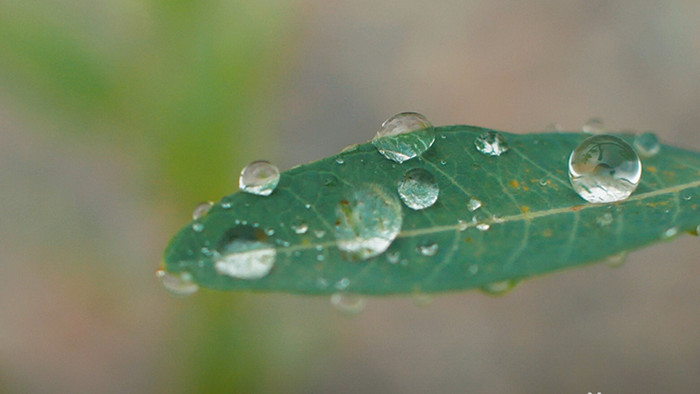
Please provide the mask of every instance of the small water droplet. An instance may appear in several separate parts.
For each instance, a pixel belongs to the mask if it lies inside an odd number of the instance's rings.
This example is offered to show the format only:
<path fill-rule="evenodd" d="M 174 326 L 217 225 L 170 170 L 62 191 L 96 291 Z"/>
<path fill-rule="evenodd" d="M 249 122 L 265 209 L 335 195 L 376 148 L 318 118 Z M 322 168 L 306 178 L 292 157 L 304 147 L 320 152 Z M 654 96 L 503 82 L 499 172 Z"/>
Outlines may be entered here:
<path fill-rule="evenodd" d="M 273 236 L 275 234 L 275 230 L 272 228 L 266 228 L 268 229 L 264 229 L 266 230 L 264 231 L 267 236 Z"/>
<path fill-rule="evenodd" d="M 320 262 L 323 261 L 324 261 L 325 257 L 323 254 L 319 254 L 316 256 L 316 260 Z"/>
<path fill-rule="evenodd" d="M 626 251 L 624 251 L 611 256 L 610 256 L 605 260 L 605 264 L 610 267 L 613 268 L 618 268 L 622 266 L 623 266 L 626 261 L 628 254 Z"/>
<path fill-rule="evenodd" d="M 232 202 L 230 201 L 222 201 L 221 203 L 221 207 L 224 209 L 230 209 L 232 206 Z"/>
<path fill-rule="evenodd" d="M 478 273 L 479 269 L 478 265 L 474 264 L 473 264 L 469 266 L 467 270 L 467 273 L 472 276 L 476 275 Z"/>
<path fill-rule="evenodd" d="M 481 222 L 483 223 L 478 223 L 476 226 L 477 229 L 481 231 L 487 231 L 489 230 L 491 226 L 487 223 L 485 223 Z"/>
<path fill-rule="evenodd" d="M 408 207 L 415 210 L 419 210 L 427 208 L 431 206 L 437 201 L 439 194 L 439 188 L 432 174 L 424 169 L 416 168 L 406 172 L 398 187 L 398 192 L 401 199 Z"/>
<path fill-rule="evenodd" d="M 681 198 L 686 201 L 691 201 L 693 196 L 691 192 L 689 191 L 683 191 L 685 192 L 681 193 Z"/>
<path fill-rule="evenodd" d="M 305 234 L 308 230 L 308 226 L 305 222 L 301 221 L 299 221 L 290 225 L 291 229 L 297 234 Z"/>
<path fill-rule="evenodd" d="M 467 204 L 469 211 L 473 212 L 477 210 L 482 206 L 482 202 L 478 199 L 471 197 Z"/>
<path fill-rule="evenodd" d="M 583 124 L 582 129 L 583 133 L 595 134 L 599 134 L 604 132 L 604 124 L 602 119 L 598 117 L 592 117 Z"/>
<path fill-rule="evenodd" d="M 447 160 L 442 159 L 441 161 L 440 159 L 440 163 L 443 167 L 444 166 L 447 164 Z"/>
<path fill-rule="evenodd" d="M 242 171 L 239 178 L 239 186 L 242 191 L 256 195 L 267 196 L 271 194 L 279 183 L 280 175 L 279 169 L 277 167 L 266 161 L 255 161 L 247 165 Z"/>
<path fill-rule="evenodd" d="M 418 246 L 418 251 L 421 255 L 426 256 L 435 256 L 437 253 L 439 249 L 439 245 L 436 243 L 431 243 L 427 244 Z"/>
<path fill-rule="evenodd" d="M 680 230 L 676 227 L 673 227 L 668 229 L 663 233 L 662 238 L 665 239 L 669 239 L 677 235 L 679 231 Z"/>
<path fill-rule="evenodd" d="M 251 228 L 245 228 L 243 229 L 238 229 L 237 233 L 230 234 L 230 240 L 224 241 L 221 249 L 218 253 L 218 259 L 214 262 L 214 267 L 217 273 L 240 279 L 245 279 L 249 280 L 262 278 L 269 274 L 274 265 L 276 257 L 276 249 L 271 245 L 265 242 L 258 241 L 254 235 Z"/>
<path fill-rule="evenodd" d="M 660 150 L 661 146 L 659 142 L 658 138 L 656 134 L 652 132 L 644 132 L 635 136 L 634 140 L 633 145 L 636 150 L 641 157 L 646 158 L 651 157 L 657 154 Z"/>
<path fill-rule="evenodd" d="M 516 287 L 519 281 L 515 280 L 506 280 L 490 283 L 485 285 L 480 289 L 486 294 L 495 296 L 502 295 L 510 291 Z"/>
<path fill-rule="evenodd" d="M 329 281 L 323 278 L 319 278 L 316 280 L 317 286 L 319 286 L 321 288 L 327 288 L 329 285 Z"/>
<path fill-rule="evenodd" d="M 338 248 L 343 252 L 343 257 L 352 261 L 365 260 L 378 255 L 386 251 L 401 230 L 403 219 L 401 204 L 393 193 L 388 193 L 378 185 L 368 185 L 355 190 L 350 200 L 342 200 L 336 209 L 337 218 L 335 228 L 335 233 Z"/>
<path fill-rule="evenodd" d="M 396 251 L 396 252 L 387 253 L 387 261 L 392 264 L 395 264 L 399 262 L 400 258 L 400 252 Z"/>
<path fill-rule="evenodd" d="M 601 227 L 606 227 L 613 223 L 613 216 L 612 214 L 608 212 L 596 218 L 596 223 Z"/>
<path fill-rule="evenodd" d="M 200 223 L 196 222 L 198 223 L 193 223 L 192 226 L 193 231 L 198 232 L 202 232 L 204 229 L 204 224 Z"/>
<path fill-rule="evenodd" d="M 192 215 L 193 219 L 196 220 L 202 217 L 207 214 L 213 205 L 213 202 L 208 201 L 210 202 L 203 202 L 197 205 L 194 209 Z"/>
<path fill-rule="evenodd" d="M 323 245 L 319 244 L 315 246 L 315 249 L 320 252 L 321 251 L 325 250 L 324 249 Z"/>
<path fill-rule="evenodd" d="M 318 230 L 314 230 L 314 234 L 316 238 L 323 238 L 325 236 L 326 232 L 325 230 L 317 229 Z"/>
<path fill-rule="evenodd" d="M 160 280 L 166 291 L 173 295 L 180 297 L 184 297 L 189 296 L 197 292 L 199 288 L 197 284 L 193 282 L 191 274 L 186 272 L 176 273 L 169 273 L 161 269 L 156 271 L 156 277 Z"/>
<path fill-rule="evenodd" d="M 412 301 L 415 306 L 419 306 L 421 307 L 431 305 L 434 300 L 434 298 L 431 294 L 417 292 L 412 295 Z"/>
<path fill-rule="evenodd" d="M 343 314 L 354 315 L 361 313 L 364 309 L 366 305 L 366 299 L 358 295 L 349 294 L 345 293 L 336 293 L 331 296 L 331 303 L 334 308 Z"/>
<path fill-rule="evenodd" d="M 387 158 L 396 162 L 401 163 L 422 154 L 430 148 L 434 142 L 435 138 L 435 131 L 433 126 L 423 115 L 412 112 L 404 112 L 393 116 L 384 122 L 372 141 L 373 144 L 381 154 Z"/>
<path fill-rule="evenodd" d="M 459 232 L 460 231 L 465 231 L 468 227 L 469 225 L 467 221 L 460 219 L 457 224 Z"/>
<path fill-rule="evenodd" d="M 477 150 L 483 154 L 490 156 L 499 156 L 507 152 L 509 148 L 507 141 L 500 133 L 490 131 L 482 134 L 475 139 L 475 146 Z"/>
<path fill-rule="evenodd" d="M 338 156 L 335 161 L 336 161 L 337 164 L 340 165 L 344 164 L 345 161 L 344 160 L 341 156 Z"/>
<path fill-rule="evenodd" d="M 548 184 L 548 180 L 544 178 L 543 178 L 539 180 L 539 184 L 542 186 L 547 186 Z"/>
<path fill-rule="evenodd" d="M 347 288 L 350 284 L 350 280 L 347 278 L 342 278 L 342 279 L 335 283 L 334 287 L 339 290 L 343 290 Z"/>
<path fill-rule="evenodd" d="M 635 151 L 624 141 L 618 137 L 607 135 L 597 135 L 584 140 L 572 153 L 569 159 L 569 177 L 574 190 L 584 199 L 592 203 L 609 203 L 623 200 L 629 197 L 638 186 L 642 172 L 641 162 Z"/>
<path fill-rule="evenodd" d="M 214 253 L 212 250 L 205 246 L 200 249 L 201 254 L 209 257 L 213 255 Z"/>
<path fill-rule="evenodd" d="M 311 204 L 307 203 L 303 206 L 307 209 L 310 209 L 311 208 Z"/>

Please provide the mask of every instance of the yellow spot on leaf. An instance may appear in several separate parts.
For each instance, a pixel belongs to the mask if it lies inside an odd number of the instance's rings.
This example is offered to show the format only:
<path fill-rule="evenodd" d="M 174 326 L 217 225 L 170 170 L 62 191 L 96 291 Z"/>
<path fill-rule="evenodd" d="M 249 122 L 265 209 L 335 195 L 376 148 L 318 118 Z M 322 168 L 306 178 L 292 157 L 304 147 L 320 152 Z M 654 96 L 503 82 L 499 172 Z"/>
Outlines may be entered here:
<path fill-rule="evenodd" d="M 656 167 L 654 166 L 649 166 L 645 169 L 648 171 L 652 173 L 657 173 L 658 171 Z"/>
<path fill-rule="evenodd" d="M 531 209 L 529 206 L 521 206 L 520 208 L 523 213 L 529 213 Z"/>
<path fill-rule="evenodd" d="M 519 188 L 520 186 L 519 182 L 516 180 L 511 180 L 509 183 L 510 186 L 514 188 Z"/>

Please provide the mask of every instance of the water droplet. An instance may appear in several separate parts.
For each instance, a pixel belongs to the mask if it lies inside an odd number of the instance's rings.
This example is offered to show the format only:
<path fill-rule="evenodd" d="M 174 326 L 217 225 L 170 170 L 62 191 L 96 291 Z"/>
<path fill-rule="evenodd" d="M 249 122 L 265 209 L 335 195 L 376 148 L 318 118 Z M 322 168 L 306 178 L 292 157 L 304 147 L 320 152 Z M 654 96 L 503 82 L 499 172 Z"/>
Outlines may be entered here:
<path fill-rule="evenodd" d="M 318 286 L 321 288 L 327 288 L 329 285 L 329 281 L 323 278 L 318 278 L 316 281 Z"/>
<path fill-rule="evenodd" d="M 275 234 L 275 230 L 272 228 L 267 228 L 266 230 L 265 228 L 265 233 L 267 236 L 271 236 Z"/>
<path fill-rule="evenodd" d="M 311 208 L 311 204 L 307 203 L 303 206 L 307 209 L 310 209 Z"/>
<path fill-rule="evenodd" d="M 470 199 L 467 204 L 469 211 L 473 212 L 477 210 L 482 206 L 482 202 L 479 200 L 475 198 L 470 198 Z"/>
<path fill-rule="evenodd" d="M 336 210 L 337 219 L 335 227 L 335 234 L 337 241 L 337 245 L 345 258 L 355 261 L 360 260 L 365 260 L 378 255 L 386 251 L 401 230 L 403 218 L 401 204 L 393 193 L 388 193 L 377 185 L 368 185 L 355 190 L 349 201 L 345 200 L 341 201 Z"/>
<path fill-rule="evenodd" d="M 156 271 L 156 276 L 161 282 L 166 290 L 171 294 L 180 297 L 190 296 L 198 291 L 199 287 L 196 283 L 193 282 L 191 274 L 186 272 L 176 273 L 169 273 L 161 269 Z"/>
<path fill-rule="evenodd" d="M 476 275 L 478 273 L 479 269 L 478 265 L 474 264 L 473 264 L 468 267 L 467 273 L 472 276 Z"/>
<path fill-rule="evenodd" d="M 280 177 L 280 173 L 277 167 L 266 161 L 255 161 L 246 166 L 242 171 L 239 180 L 239 186 L 242 191 L 256 195 L 267 196 L 271 194 L 278 184 Z"/>
<path fill-rule="evenodd" d="M 676 227 L 673 227 L 668 229 L 663 233 L 662 238 L 665 239 L 669 239 L 677 235 L 679 231 L 680 230 Z"/>
<path fill-rule="evenodd" d="M 439 193 L 439 188 L 432 174 L 424 169 L 416 168 L 406 172 L 398 187 L 398 192 L 401 199 L 408 207 L 415 210 L 419 210 L 427 208 L 431 206 L 437 201 Z"/>
<path fill-rule="evenodd" d="M 290 226 L 295 233 L 298 234 L 305 234 L 308 230 L 308 226 L 305 222 L 301 221 L 296 222 L 290 225 Z"/>
<path fill-rule="evenodd" d="M 440 163 L 443 167 L 444 166 L 447 164 L 447 160 L 442 159 L 441 161 L 440 159 Z"/>
<path fill-rule="evenodd" d="M 396 251 L 398 252 L 395 252 L 387 253 L 387 261 L 392 264 L 395 264 L 399 262 L 400 258 L 400 252 Z"/>
<path fill-rule="evenodd" d="M 436 243 L 429 243 L 431 244 L 427 244 L 418 246 L 418 251 L 421 255 L 426 256 L 435 256 L 437 253 L 439 249 L 439 245 Z"/>
<path fill-rule="evenodd" d="M 510 291 L 516 287 L 519 281 L 515 280 L 506 280 L 490 283 L 485 285 L 480 289 L 486 294 L 495 296 L 502 295 Z"/>
<path fill-rule="evenodd" d="M 224 209 L 230 209 L 232 206 L 232 202 L 230 201 L 222 201 L 221 203 L 221 207 Z"/>
<path fill-rule="evenodd" d="M 340 312 L 346 314 L 351 315 L 355 315 L 361 313 L 364 309 L 366 305 L 366 299 L 358 295 L 349 294 L 345 293 L 336 293 L 331 296 L 331 303 L 334 308 Z"/>
<path fill-rule="evenodd" d="M 269 274 L 274 265 L 276 257 L 276 249 L 270 244 L 257 240 L 254 233 L 251 228 L 236 228 L 233 233 L 228 235 L 221 248 L 214 266 L 217 273 L 240 279 L 258 279 L 264 277 Z"/>
<path fill-rule="evenodd" d="M 334 287 L 339 290 L 343 290 L 347 288 L 350 284 L 350 280 L 347 278 L 342 278 L 342 279 L 335 283 Z"/>
<path fill-rule="evenodd" d="M 634 140 L 633 145 L 636 150 L 641 157 L 646 158 L 651 157 L 657 154 L 660 150 L 661 146 L 659 142 L 658 138 L 656 134 L 652 132 L 645 132 L 635 136 Z"/>
<path fill-rule="evenodd" d="M 199 204 L 198 204 L 193 211 L 192 216 L 194 220 L 196 220 L 202 217 L 207 214 L 213 205 L 213 202 L 203 202 Z"/>
<path fill-rule="evenodd" d="M 612 214 L 608 212 L 596 218 L 596 223 L 601 227 L 606 227 L 613 223 L 613 216 Z"/>
<path fill-rule="evenodd" d="M 486 155 L 493 156 L 499 156 L 508 151 L 509 147 L 507 142 L 505 138 L 499 133 L 490 131 L 482 134 L 475 139 L 475 145 L 477 150 L 482 153 Z"/>
<path fill-rule="evenodd" d="M 412 295 L 412 301 L 415 306 L 426 306 L 430 305 L 434 301 L 434 297 L 430 294 L 422 293 L 417 292 Z"/>
<path fill-rule="evenodd" d="M 410 112 L 406 112 L 395 115 L 384 122 L 372 141 L 373 144 L 381 154 L 387 158 L 396 162 L 401 163 L 422 154 L 430 148 L 434 142 L 435 138 L 435 131 L 433 125 L 421 114 Z"/>
<path fill-rule="evenodd" d="M 315 246 L 315 249 L 320 252 L 323 251 L 324 248 L 323 245 L 319 244 Z"/>
<path fill-rule="evenodd" d="M 467 221 L 460 219 L 457 224 L 459 232 L 460 231 L 464 231 L 468 228 L 468 224 L 469 225 Z"/>
<path fill-rule="evenodd" d="M 693 194 L 689 191 L 685 191 L 681 193 L 681 198 L 685 201 L 691 201 L 693 196 Z"/>
<path fill-rule="evenodd" d="M 340 156 L 338 156 L 335 161 L 336 161 L 336 163 L 340 165 L 344 164 L 344 159 Z"/>
<path fill-rule="evenodd" d="M 604 124 L 602 119 L 597 117 L 592 117 L 583 124 L 582 129 L 583 133 L 595 134 L 599 134 L 604 132 Z"/>
<path fill-rule="evenodd" d="M 193 231 L 198 232 L 202 232 L 204 229 L 204 224 L 200 223 L 193 223 L 192 226 Z"/>
<path fill-rule="evenodd" d="M 326 233 L 326 231 L 319 229 L 315 230 L 314 231 L 314 236 L 315 234 L 316 238 L 320 238 L 319 239 L 324 237 Z"/>
<path fill-rule="evenodd" d="M 316 260 L 320 262 L 323 261 L 324 261 L 325 257 L 323 254 L 319 254 L 316 256 Z"/>
<path fill-rule="evenodd" d="M 642 172 L 641 162 L 637 154 L 626 142 L 619 138 L 607 135 L 597 135 L 584 140 L 572 153 L 569 159 L 569 177 L 574 190 L 584 199 L 592 203 L 609 203 L 623 200 L 629 197 L 638 186 Z"/>
<path fill-rule="evenodd" d="M 489 230 L 491 226 L 487 223 L 478 223 L 476 226 L 477 229 L 481 231 L 487 231 Z"/>
<path fill-rule="evenodd" d="M 624 251 L 617 254 L 610 256 L 605 260 L 605 264 L 610 267 L 613 268 L 618 268 L 622 266 L 623 266 L 626 261 L 628 254 L 626 251 Z"/>
<path fill-rule="evenodd" d="M 544 178 L 543 178 L 539 180 L 539 184 L 542 186 L 547 186 L 548 184 L 548 180 Z"/>

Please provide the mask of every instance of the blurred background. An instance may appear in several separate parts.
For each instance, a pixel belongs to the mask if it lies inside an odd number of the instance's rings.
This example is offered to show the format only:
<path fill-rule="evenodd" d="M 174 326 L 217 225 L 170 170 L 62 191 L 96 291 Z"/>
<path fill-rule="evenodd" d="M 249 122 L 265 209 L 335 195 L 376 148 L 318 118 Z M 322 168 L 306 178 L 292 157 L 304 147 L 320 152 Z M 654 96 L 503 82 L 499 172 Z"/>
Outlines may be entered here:
<path fill-rule="evenodd" d="M 443 295 L 426 307 L 415 307 L 409 298 L 372 299 L 363 313 L 351 319 L 336 313 L 326 299 L 284 295 L 229 294 L 203 290 L 188 299 L 172 298 L 153 277 L 168 238 L 188 222 L 194 205 L 235 192 L 240 168 L 252 160 L 265 158 L 285 169 L 335 153 L 347 145 L 369 140 L 384 119 L 400 111 L 419 111 L 438 125 L 471 124 L 520 133 L 542 130 L 551 122 L 576 131 L 590 116 L 601 116 L 609 129 L 655 130 L 664 142 L 700 150 L 700 2 L 692 0 L 650 1 L 388 1 L 60 0 L 1 0 L 0 15 L 0 392 L 147 392 L 384 392 L 481 392 L 498 393 L 559 392 L 695 392 L 700 385 L 700 293 L 697 238 L 688 236 L 632 254 L 623 268 L 613 269 L 601 264 L 529 280 L 504 297 L 491 298 L 477 292 Z"/>

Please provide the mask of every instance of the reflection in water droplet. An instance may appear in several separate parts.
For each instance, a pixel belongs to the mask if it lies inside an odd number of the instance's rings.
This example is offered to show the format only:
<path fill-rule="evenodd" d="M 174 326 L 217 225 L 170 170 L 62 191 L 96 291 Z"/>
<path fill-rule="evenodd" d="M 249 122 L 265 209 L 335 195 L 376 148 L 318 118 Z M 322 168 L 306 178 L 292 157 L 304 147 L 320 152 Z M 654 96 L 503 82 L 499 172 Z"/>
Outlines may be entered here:
<path fill-rule="evenodd" d="M 499 156 L 508 151 L 509 147 L 507 142 L 505 138 L 500 133 L 494 132 L 485 132 L 475 139 L 475 145 L 477 150 L 482 153 L 486 155 L 493 156 Z"/>
<path fill-rule="evenodd" d="M 384 122 L 374 138 L 372 142 L 379 152 L 387 158 L 396 162 L 400 163 L 413 158 L 427 151 L 433 145 L 435 138 L 435 131 L 433 125 L 421 114 L 410 112 L 400 113 L 388 119 Z"/>
<path fill-rule="evenodd" d="M 266 161 L 256 161 L 249 164 L 243 169 L 239 178 L 239 186 L 242 191 L 256 195 L 267 196 L 271 194 L 278 184 L 280 177 L 280 173 L 277 167 Z"/>
<path fill-rule="evenodd" d="M 633 145 L 636 150 L 641 157 L 646 158 L 651 157 L 657 154 L 660 150 L 661 146 L 659 142 L 658 138 L 656 134 L 652 132 L 645 132 L 635 136 L 634 140 Z"/>
<path fill-rule="evenodd" d="M 419 210 L 427 208 L 431 206 L 437 201 L 439 193 L 439 188 L 432 174 L 424 169 L 416 168 L 406 172 L 398 187 L 398 193 L 404 203 L 410 208 L 415 210 Z"/>
<path fill-rule="evenodd" d="M 193 231 L 198 232 L 202 232 L 204 229 L 204 225 L 201 223 L 193 223 L 192 226 Z"/>
<path fill-rule="evenodd" d="M 662 238 L 665 239 L 669 239 L 677 235 L 679 231 L 678 227 L 673 227 L 668 229 L 663 233 Z"/>
<path fill-rule="evenodd" d="M 426 306 L 430 305 L 434 301 L 434 297 L 430 295 L 431 294 L 416 292 L 418 293 L 413 293 L 412 297 L 412 301 L 415 306 Z"/>
<path fill-rule="evenodd" d="M 609 203 L 623 200 L 629 197 L 638 186 L 642 172 L 641 162 L 637 154 L 626 142 L 619 138 L 607 135 L 597 135 L 584 140 L 572 153 L 569 159 L 569 177 L 574 190 L 584 199 L 592 203 Z"/>
<path fill-rule="evenodd" d="M 617 254 L 610 256 L 605 260 L 605 264 L 610 267 L 613 268 L 618 268 L 622 266 L 623 266 L 626 261 L 628 254 L 626 251 L 624 251 Z"/>
<path fill-rule="evenodd" d="M 334 308 L 343 314 L 354 315 L 358 314 L 363 311 L 366 305 L 366 299 L 358 295 L 349 294 L 343 293 L 336 293 L 331 296 L 331 303 Z"/>
<path fill-rule="evenodd" d="M 272 245 L 260 241 L 241 238 L 233 240 L 225 245 L 220 252 L 220 255 L 214 265 L 215 270 L 220 274 L 229 276 L 240 279 L 258 279 L 266 276 L 274 266 L 276 255 L 276 250 Z"/>
<path fill-rule="evenodd" d="M 171 294 L 180 297 L 190 296 L 198 291 L 199 287 L 196 283 L 193 282 L 191 274 L 184 272 L 171 274 L 161 269 L 156 271 L 156 276 L 161 282 L 166 290 Z"/>
<path fill-rule="evenodd" d="M 582 127 L 582 131 L 585 133 L 595 134 L 599 134 L 604 132 L 604 124 L 602 119 L 597 117 L 593 117 L 586 121 Z"/>
<path fill-rule="evenodd" d="M 480 289 L 486 294 L 495 296 L 502 295 L 510 291 L 516 287 L 519 281 L 515 280 L 505 280 L 503 281 L 495 282 L 485 285 Z"/>
<path fill-rule="evenodd" d="M 343 257 L 354 261 L 365 260 L 383 253 L 391 244 L 401 230 L 403 219 L 401 204 L 393 193 L 388 193 L 377 185 L 368 185 L 355 190 L 349 201 L 342 200 L 336 209 L 337 218 L 335 228 L 335 233 L 338 248 L 343 252 Z"/>
<path fill-rule="evenodd" d="M 199 204 L 198 204 L 193 211 L 192 216 L 194 220 L 196 220 L 202 217 L 207 214 L 213 205 L 213 202 L 203 202 Z"/>
<path fill-rule="evenodd" d="M 477 210 L 482 206 L 482 202 L 478 199 L 471 197 L 467 204 L 469 211 L 473 212 Z"/>
<path fill-rule="evenodd" d="M 601 227 L 606 227 L 613 223 L 613 215 L 610 213 L 606 213 L 596 218 L 596 223 Z"/>
<path fill-rule="evenodd" d="M 308 226 L 305 222 L 301 221 L 299 221 L 289 225 L 296 234 L 303 234 L 307 232 L 308 230 Z"/>
<path fill-rule="evenodd" d="M 418 251 L 421 255 L 426 256 L 435 256 L 437 253 L 439 249 L 439 245 L 436 243 L 429 243 L 431 244 L 427 244 L 418 246 Z"/>

